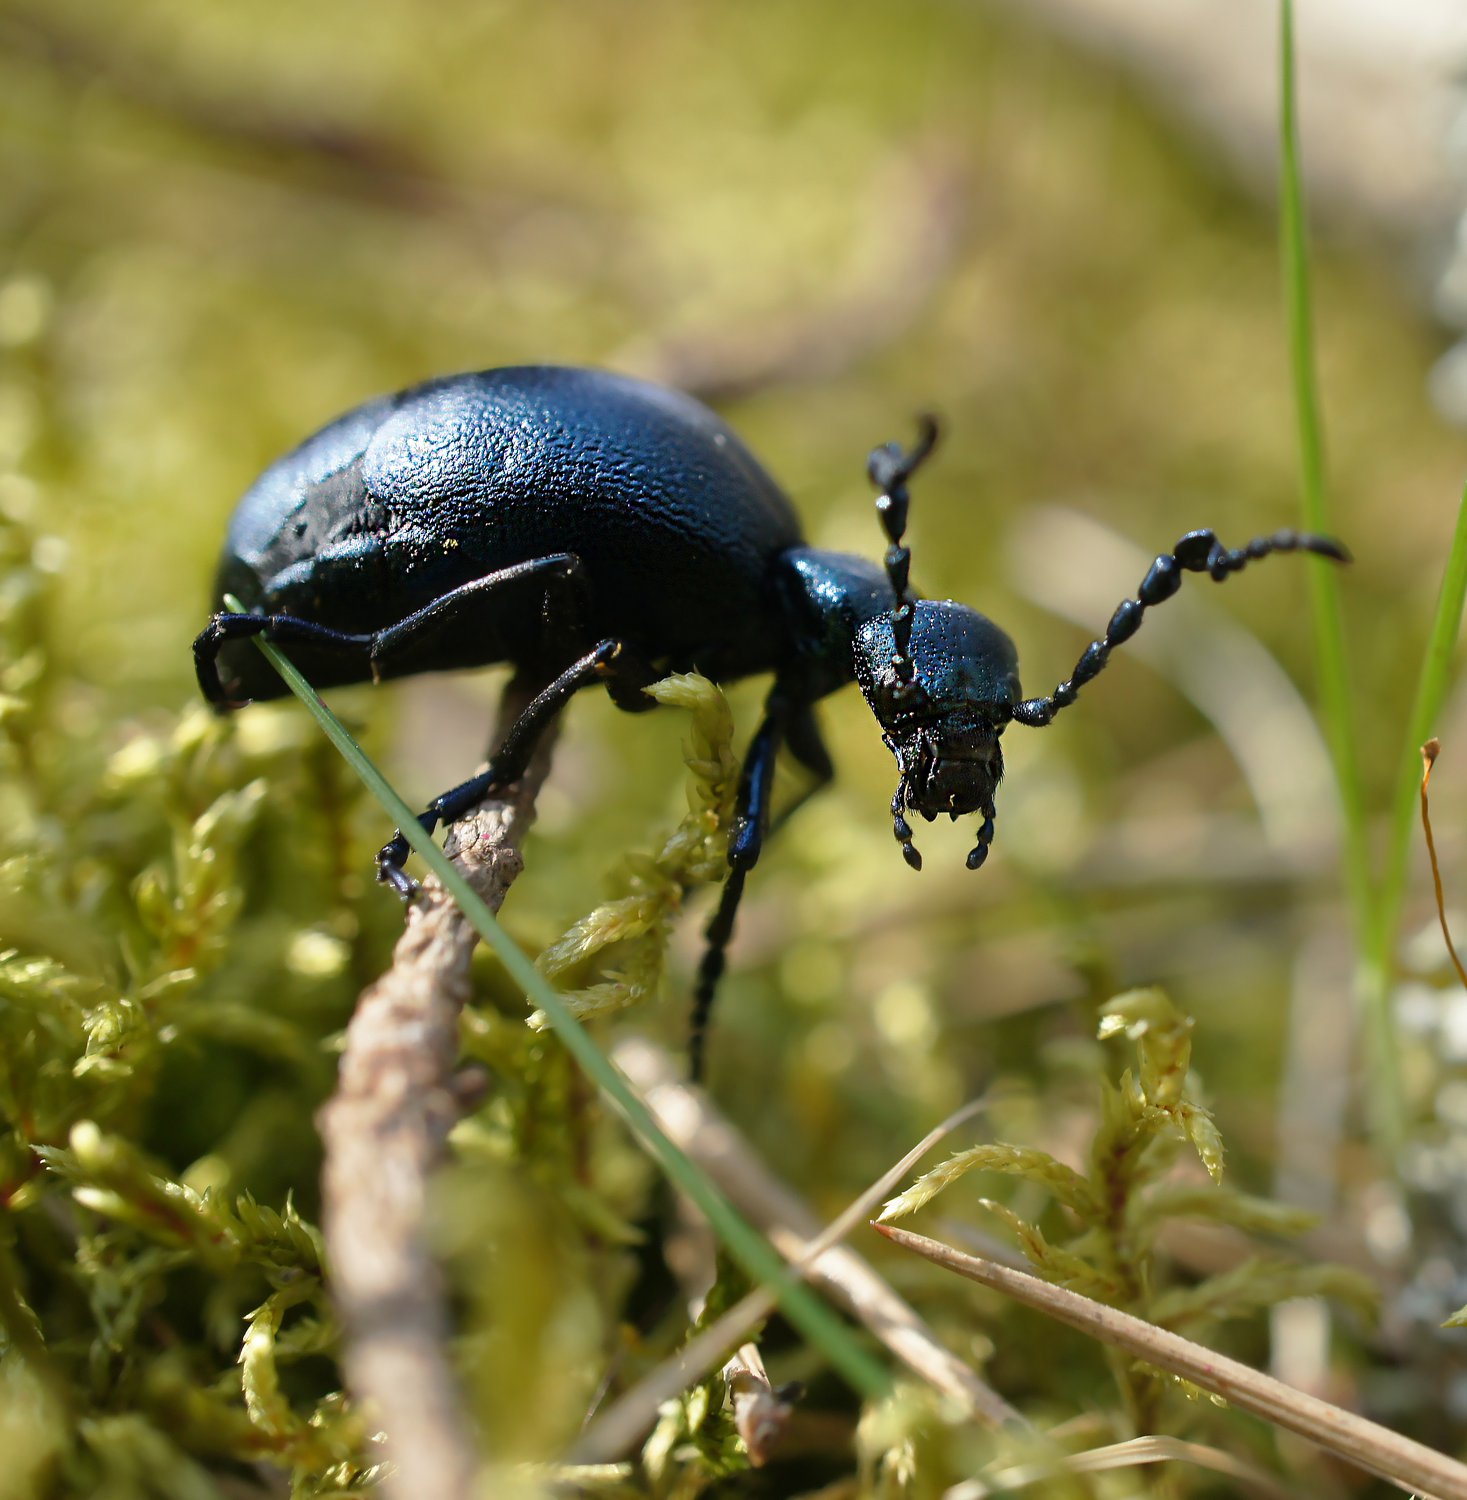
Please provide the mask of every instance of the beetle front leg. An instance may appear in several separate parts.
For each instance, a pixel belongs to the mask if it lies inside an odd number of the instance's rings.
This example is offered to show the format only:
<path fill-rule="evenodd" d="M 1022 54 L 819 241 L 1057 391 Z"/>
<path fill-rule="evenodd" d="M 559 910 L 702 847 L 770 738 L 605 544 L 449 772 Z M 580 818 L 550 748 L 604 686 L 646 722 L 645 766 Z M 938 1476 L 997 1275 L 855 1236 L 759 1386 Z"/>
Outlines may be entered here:
<path fill-rule="evenodd" d="M 745 757 L 729 835 L 728 860 L 731 867 L 714 916 L 705 933 L 707 946 L 699 967 L 690 1022 L 690 1073 L 694 1082 L 702 1081 L 708 1020 L 718 983 L 726 967 L 726 951 L 731 938 L 748 871 L 757 863 L 770 819 L 775 762 L 792 713 L 790 702 L 776 688 L 766 704 L 765 715 Z"/>
<path fill-rule="evenodd" d="M 834 779 L 835 768 L 817 723 L 812 705 L 804 704 L 791 709 L 785 732 L 784 745 L 794 760 L 811 772 L 811 778 L 770 821 L 764 837 L 771 836 L 780 829 L 815 795 Z"/>
<path fill-rule="evenodd" d="M 567 668 L 539 692 L 513 724 L 485 771 L 435 798 L 418 818 L 421 826 L 430 836 L 441 823 L 453 823 L 489 796 L 494 789 L 511 785 L 523 775 L 541 735 L 577 690 L 601 681 L 620 692 L 638 691 L 656 680 L 656 672 L 639 652 L 620 639 L 606 638 Z M 377 878 L 408 900 L 418 888 L 403 868 L 411 848 L 400 829 L 377 854 Z"/>

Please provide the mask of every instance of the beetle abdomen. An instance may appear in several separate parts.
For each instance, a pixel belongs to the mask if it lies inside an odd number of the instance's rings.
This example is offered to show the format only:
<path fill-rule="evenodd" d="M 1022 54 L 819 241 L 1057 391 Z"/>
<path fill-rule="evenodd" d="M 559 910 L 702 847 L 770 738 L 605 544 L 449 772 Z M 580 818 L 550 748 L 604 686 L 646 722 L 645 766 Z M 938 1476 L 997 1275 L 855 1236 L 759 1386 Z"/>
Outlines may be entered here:
<path fill-rule="evenodd" d="M 589 587 L 587 628 L 594 636 L 623 635 L 660 661 L 730 676 L 775 665 L 781 644 L 768 618 L 766 574 L 773 557 L 801 541 L 798 519 L 780 490 L 729 427 L 693 399 L 624 376 L 559 367 L 519 367 L 448 377 L 369 403 L 331 424 L 267 470 L 242 500 L 230 529 L 217 583 L 255 609 L 296 614 L 348 632 L 381 629 L 471 579 L 535 557 L 570 552 L 582 558 Z M 431 665 L 452 666 L 518 656 L 534 632 L 520 610 L 485 620 L 482 639 L 449 645 Z"/>

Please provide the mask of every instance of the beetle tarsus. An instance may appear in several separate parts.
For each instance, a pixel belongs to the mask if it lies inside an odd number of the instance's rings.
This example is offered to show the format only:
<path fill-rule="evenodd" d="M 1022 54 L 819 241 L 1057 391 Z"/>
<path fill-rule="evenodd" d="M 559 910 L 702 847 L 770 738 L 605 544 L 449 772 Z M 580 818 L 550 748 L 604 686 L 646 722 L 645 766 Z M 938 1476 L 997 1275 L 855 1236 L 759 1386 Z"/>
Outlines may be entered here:
<path fill-rule="evenodd" d="M 379 853 L 377 865 L 377 881 L 386 885 L 407 905 L 416 899 L 422 890 L 420 884 L 403 870 L 400 865 L 387 857 L 389 851 L 394 847 L 391 843 Z"/>
<path fill-rule="evenodd" d="M 406 904 L 415 898 L 421 889 L 419 883 L 405 873 L 404 867 L 411 850 L 409 842 L 399 828 L 391 840 L 380 849 L 376 857 L 376 879 L 394 891 Z M 436 831 L 441 818 L 435 804 L 418 816 L 418 821 L 424 832 L 430 836 Z"/>
<path fill-rule="evenodd" d="M 225 612 L 215 614 L 195 639 L 192 646 L 197 680 L 203 697 L 220 713 L 227 713 L 246 705 L 249 699 L 235 699 L 234 691 L 239 685 L 237 678 L 225 683 L 218 670 L 219 653 L 227 641 L 246 638 L 266 633 L 267 621 L 259 615 Z"/>

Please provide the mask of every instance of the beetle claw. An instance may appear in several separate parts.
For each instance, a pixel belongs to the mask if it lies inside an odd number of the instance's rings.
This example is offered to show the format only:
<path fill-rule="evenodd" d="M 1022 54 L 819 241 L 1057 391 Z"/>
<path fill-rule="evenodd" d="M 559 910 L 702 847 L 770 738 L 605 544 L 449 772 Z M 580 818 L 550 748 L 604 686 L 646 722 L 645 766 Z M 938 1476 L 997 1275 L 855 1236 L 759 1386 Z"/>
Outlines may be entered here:
<path fill-rule="evenodd" d="M 403 867 L 410 850 L 407 842 L 400 831 L 396 831 L 392 840 L 379 850 L 376 860 L 376 873 L 378 882 L 389 886 L 407 905 L 417 896 L 421 888 L 418 882 L 406 873 Z"/>
<path fill-rule="evenodd" d="M 401 867 L 379 859 L 377 871 L 377 878 L 379 882 L 388 886 L 401 898 L 405 905 L 411 903 L 419 894 L 421 890 L 420 883 L 407 874 Z"/>

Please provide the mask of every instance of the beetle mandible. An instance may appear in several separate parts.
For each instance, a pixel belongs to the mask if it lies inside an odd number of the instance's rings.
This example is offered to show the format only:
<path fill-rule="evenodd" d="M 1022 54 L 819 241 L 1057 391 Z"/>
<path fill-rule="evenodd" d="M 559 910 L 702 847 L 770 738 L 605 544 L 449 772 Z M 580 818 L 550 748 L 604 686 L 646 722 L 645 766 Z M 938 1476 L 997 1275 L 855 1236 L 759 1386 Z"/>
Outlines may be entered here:
<path fill-rule="evenodd" d="M 1335 540 L 1284 530 L 1229 550 L 1208 530 L 1191 531 L 1163 553 L 1060 685 L 1043 698 L 1021 698 L 1016 650 L 1004 630 L 964 604 L 916 598 L 909 585 L 908 482 L 933 449 L 938 429 L 929 417 L 909 452 L 889 444 L 872 452 L 868 467 L 888 545 L 883 564 L 807 546 L 791 503 L 735 434 L 694 398 L 628 377 L 595 370 L 527 366 L 446 377 L 373 400 L 338 418 L 264 472 L 235 509 L 215 581 L 220 608 L 193 644 L 202 694 L 222 711 L 287 691 L 248 638 L 259 634 L 286 647 L 317 687 L 509 661 L 540 687 L 485 772 L 436 797 L 419 819 L 429 833 L 520 777 L 543 730 L 578 689 L 600 681 L 627 711 L 655 706 L 641 689 L 669 671 L 697 670 L 717 681 L 768 672 L 774 680 L 743 766 L 728 849 L 729 871 L 698 976 L 692 1031 L 693 1072 L 700 1071 L 703 1032 L 745 882 L 769 829 L 774 762 L 783 746 L 823 784 L 834 772 L 813 712 L 818 699 L 856 680 L 899 767 L 891 819 L 906 863 L 921 868 L 907 814 L 981 818 L 968 868 L 981 866 L 992 842 L 1005 727 L 1048 725 L 1190 571 L 1220 580 L 1272 552 L 1307 551 L 1341 562 L 1349 556 Z M 416 888 L 403 869 L 409 849 L 400 832 L 378 853 L 378 877 L 407 898 Z M 237 595 L 247 613 L 222 612 L 226 593 Z"/>

